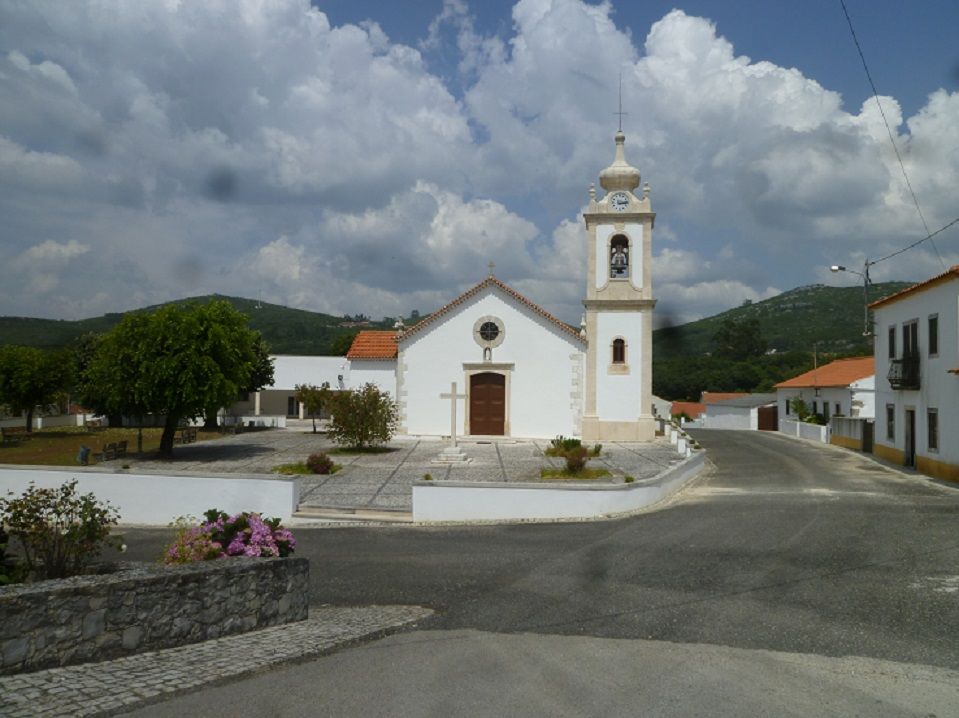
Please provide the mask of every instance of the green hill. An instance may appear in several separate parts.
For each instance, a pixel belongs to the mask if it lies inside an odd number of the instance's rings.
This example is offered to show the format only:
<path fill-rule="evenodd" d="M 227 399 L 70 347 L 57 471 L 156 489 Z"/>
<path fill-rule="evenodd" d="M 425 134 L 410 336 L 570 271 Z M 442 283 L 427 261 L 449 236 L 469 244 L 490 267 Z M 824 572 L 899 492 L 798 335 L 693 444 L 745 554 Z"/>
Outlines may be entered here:
<path fill-rule="evenodd" d="M 274 353 L 300 355 L 331 354 L 337 339 L 354 333 L 361 328 L 383 329 L 392 327 L 392 321 L 369 322 L 360 326 L 346 318 L 287 307 L 249 299 L 216 295 L 210 295 L 179 300 L 172 303 L 179 304 L 193 301 L 203 303 L 213 299 L 226 300 L 235 308 L 248 316 L 251 328 L 260 331 Z M 124 314 L 112 313 L 99 317 L 73 321 L 15 317 L 0 317 L 0 343 L 25 345 L 52 349 L 65 347 L 87 332 L 106 332 L 120 321 Z M 136 311 L 149 311 L 161 305 L 157 305 Z"/>
<path fill-rule="evenodd" d="M 658 329 L 654 333 L 654 355 L 657 361 L 681 357 L 701 356 L 711 351 L 711 338 L 724 319 L 756 318 L 769 348 L 778 352 L 797 351 L 811 352 L 815 341 L 819 352 L 844 355 L 869 352 L 872 343 L 863 337 L 863 297 L 861 288 L 812 285 L 791 290 L 770 299 L 738 307 L 719 314 L 683 325 Z M 175 303 L 223 299 L 249 317 L 250 326 L 261 332 L 275 354 L 331 354 L 337 342 L 341 347 L 346 337 L 361 328 L 390 329 L 393 321 L 368 322 L 358 326 L 347 318 L 235 297 L 210 295 L 179 300 Z M 123 314 L 111 313 L 98 317 L 74 321 L 0 316 L 0 343 L 26 345 L 52 349 L 66 347 L 84 333 L 107 331 L 119 322 Z M 910 283 L 890 282 L 871 286 L 870 297 L 872 301 L 907 287 Z M 416 320 L 407 320 L 408 327 Z"/>
<path fill-rule="evenodd" d="M 863 291 L 861 287 L 832 287 L 821 285 L 812 285 L 794 289 L 760 302 L 748 303 L 713 316 L 674 327 L 664 327 L 653 332 L 654 356 L 657 360 L 681 357 L 701 356 L 711 351 L 713 335 L 724 320 L 756 319 L 769 348 L 778 352 L 795 351 L 812 352 L 816 343 L 820 352 L 843 355 L 871 353 L 872 340 L 863 336 Z M 869 298 L 872 302 L 912 285 L 904 282 L 888 282 L 871 285 Z"/>

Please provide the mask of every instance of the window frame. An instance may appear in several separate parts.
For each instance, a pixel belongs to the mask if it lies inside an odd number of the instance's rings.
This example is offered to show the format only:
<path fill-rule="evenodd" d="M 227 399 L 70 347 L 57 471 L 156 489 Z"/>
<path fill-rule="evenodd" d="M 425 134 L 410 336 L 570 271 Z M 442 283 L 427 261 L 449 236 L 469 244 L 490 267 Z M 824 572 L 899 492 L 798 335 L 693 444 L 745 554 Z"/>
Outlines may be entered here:
<path fill-rule="evenodd" d="M 611 363 L 618 366 L 627 364 L 626 357 L 626 349 L 627 345 L 626 340 L 622 337 L 615 337 L 611 343 Z M 620 350 L 621 355 L 617 360 L 617 349 Z"/>
<path fill-rule="evenodd" d="M 897 329 L 895 325 L 893 325 L 888 328 L 888 336 L 887 340 L 888 346 L 888 350 L 887 354 L 889 359 L 896 359 L 896 345 Z"/>
<path fill-rule="evenodd" d="M 886 403 L 886 439 L 888 440 L 895 441 L 895 404 L 890 404 Z"/>

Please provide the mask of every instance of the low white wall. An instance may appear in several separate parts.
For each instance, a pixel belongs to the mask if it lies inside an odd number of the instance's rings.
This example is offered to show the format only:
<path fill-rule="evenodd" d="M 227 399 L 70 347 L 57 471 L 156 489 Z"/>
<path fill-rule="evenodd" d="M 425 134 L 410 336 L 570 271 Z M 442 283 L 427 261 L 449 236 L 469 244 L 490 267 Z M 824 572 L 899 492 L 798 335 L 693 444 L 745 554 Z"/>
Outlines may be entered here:
<path fill-rule="evenodd" d="M 820 425 L 783 419 L 780 419 L 780 425 L 779 429 L 780 433 L 823 443 L 829 443 L 829 427 Z"/>
<path fill-rule="evenodd" d="M 656 503 L 679 489 L 684 483 L 702 470 L 706 452 L 698 451 L 688 458 L 653 478 L 628 484 L 602 485 L 526 483 L 507 484 L 487 482 L 421 481 L 413 485 L 413 521 L 445 521 L 590 518 L 636 510 Z"/>
<path fill-rule="evenodd" d="M 243 511 L 257 512 L 286 521 L 290 519 L 299 501 L 300 488 L 298 479 L 262 479 L 224 476 L 212 477 L 196 477 L 150 474 L 112 473 L 78 468 L 62 469 L 54 467 L 26 467 L 0 466 L 0 496 L 9 490 L 20 496 L 32 481 L 39 488 L 55 488 L 74 478 L 78 480 L 78 491 L 83 494 L 92 492 L 98 499 L 108 501 L 119 510 L 121 524 L 166 525 L 181 516 L 191 515 L 200 518 L 207 509 L 216 508 L 231 514 Z"/>
<path fill-rule="evenodd" d="M 232 426 L 238 424 L 247 427 L 251 425 L 258 427 L 286 428 L 287 424 L 287 417 L 280 415 L 259 415 L 261 416 L 250 415 L 238 416 L 227 415 L 219 417 L 223 426 Z"/>
<path fill-rule="evenodd" d="M 33 428 L 38 429 L 65 426 L 84 426 L 86 419 L 92 419 L 94 415 L 86 414 L 61 414 L 63 415 L 40 416 L 34 416 L 33 421 Z M 0 420 L 0 426 L 7 428 L 19 428 L 25 426 L 25 417 L 19 417 Z"/>

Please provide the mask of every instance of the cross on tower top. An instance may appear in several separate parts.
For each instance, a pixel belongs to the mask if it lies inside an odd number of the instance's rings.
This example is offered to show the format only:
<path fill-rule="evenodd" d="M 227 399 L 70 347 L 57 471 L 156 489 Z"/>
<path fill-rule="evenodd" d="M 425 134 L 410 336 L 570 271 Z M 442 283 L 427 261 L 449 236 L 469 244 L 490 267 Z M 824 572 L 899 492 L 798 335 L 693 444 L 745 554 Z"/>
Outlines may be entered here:
<path fill-rule="evenodd" d="M 623 116 L 630 114 L 622 111 L 622 73 L 620 73 L 619 78 L 619 94 L 618 111 L 611 114 L 617 115 L 619 120 L 618 127 L 618 131 L 622 133 L 622 120 Z"/>

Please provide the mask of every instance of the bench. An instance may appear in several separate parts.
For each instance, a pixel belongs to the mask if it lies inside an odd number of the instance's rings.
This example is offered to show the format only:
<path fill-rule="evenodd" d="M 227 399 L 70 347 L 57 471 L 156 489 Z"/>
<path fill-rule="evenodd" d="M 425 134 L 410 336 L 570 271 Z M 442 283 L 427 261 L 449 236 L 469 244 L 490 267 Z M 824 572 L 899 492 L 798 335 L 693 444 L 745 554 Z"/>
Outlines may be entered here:
<path fill-rule="evenodd" d="M 178 430 L 174 437 L 174 444 L 186 444 L 195 442 L 197 437 L 197 432 L 196 427 L 185 427 L 185 428 Z"/>
<path fill-rule="evenodd" d="M 98 455 L 98 461 L 108 461 L 126 457 L 127 455 L 128 443 L 127 439 L 122 441 L 104 444 L 101 451 Z"/>

